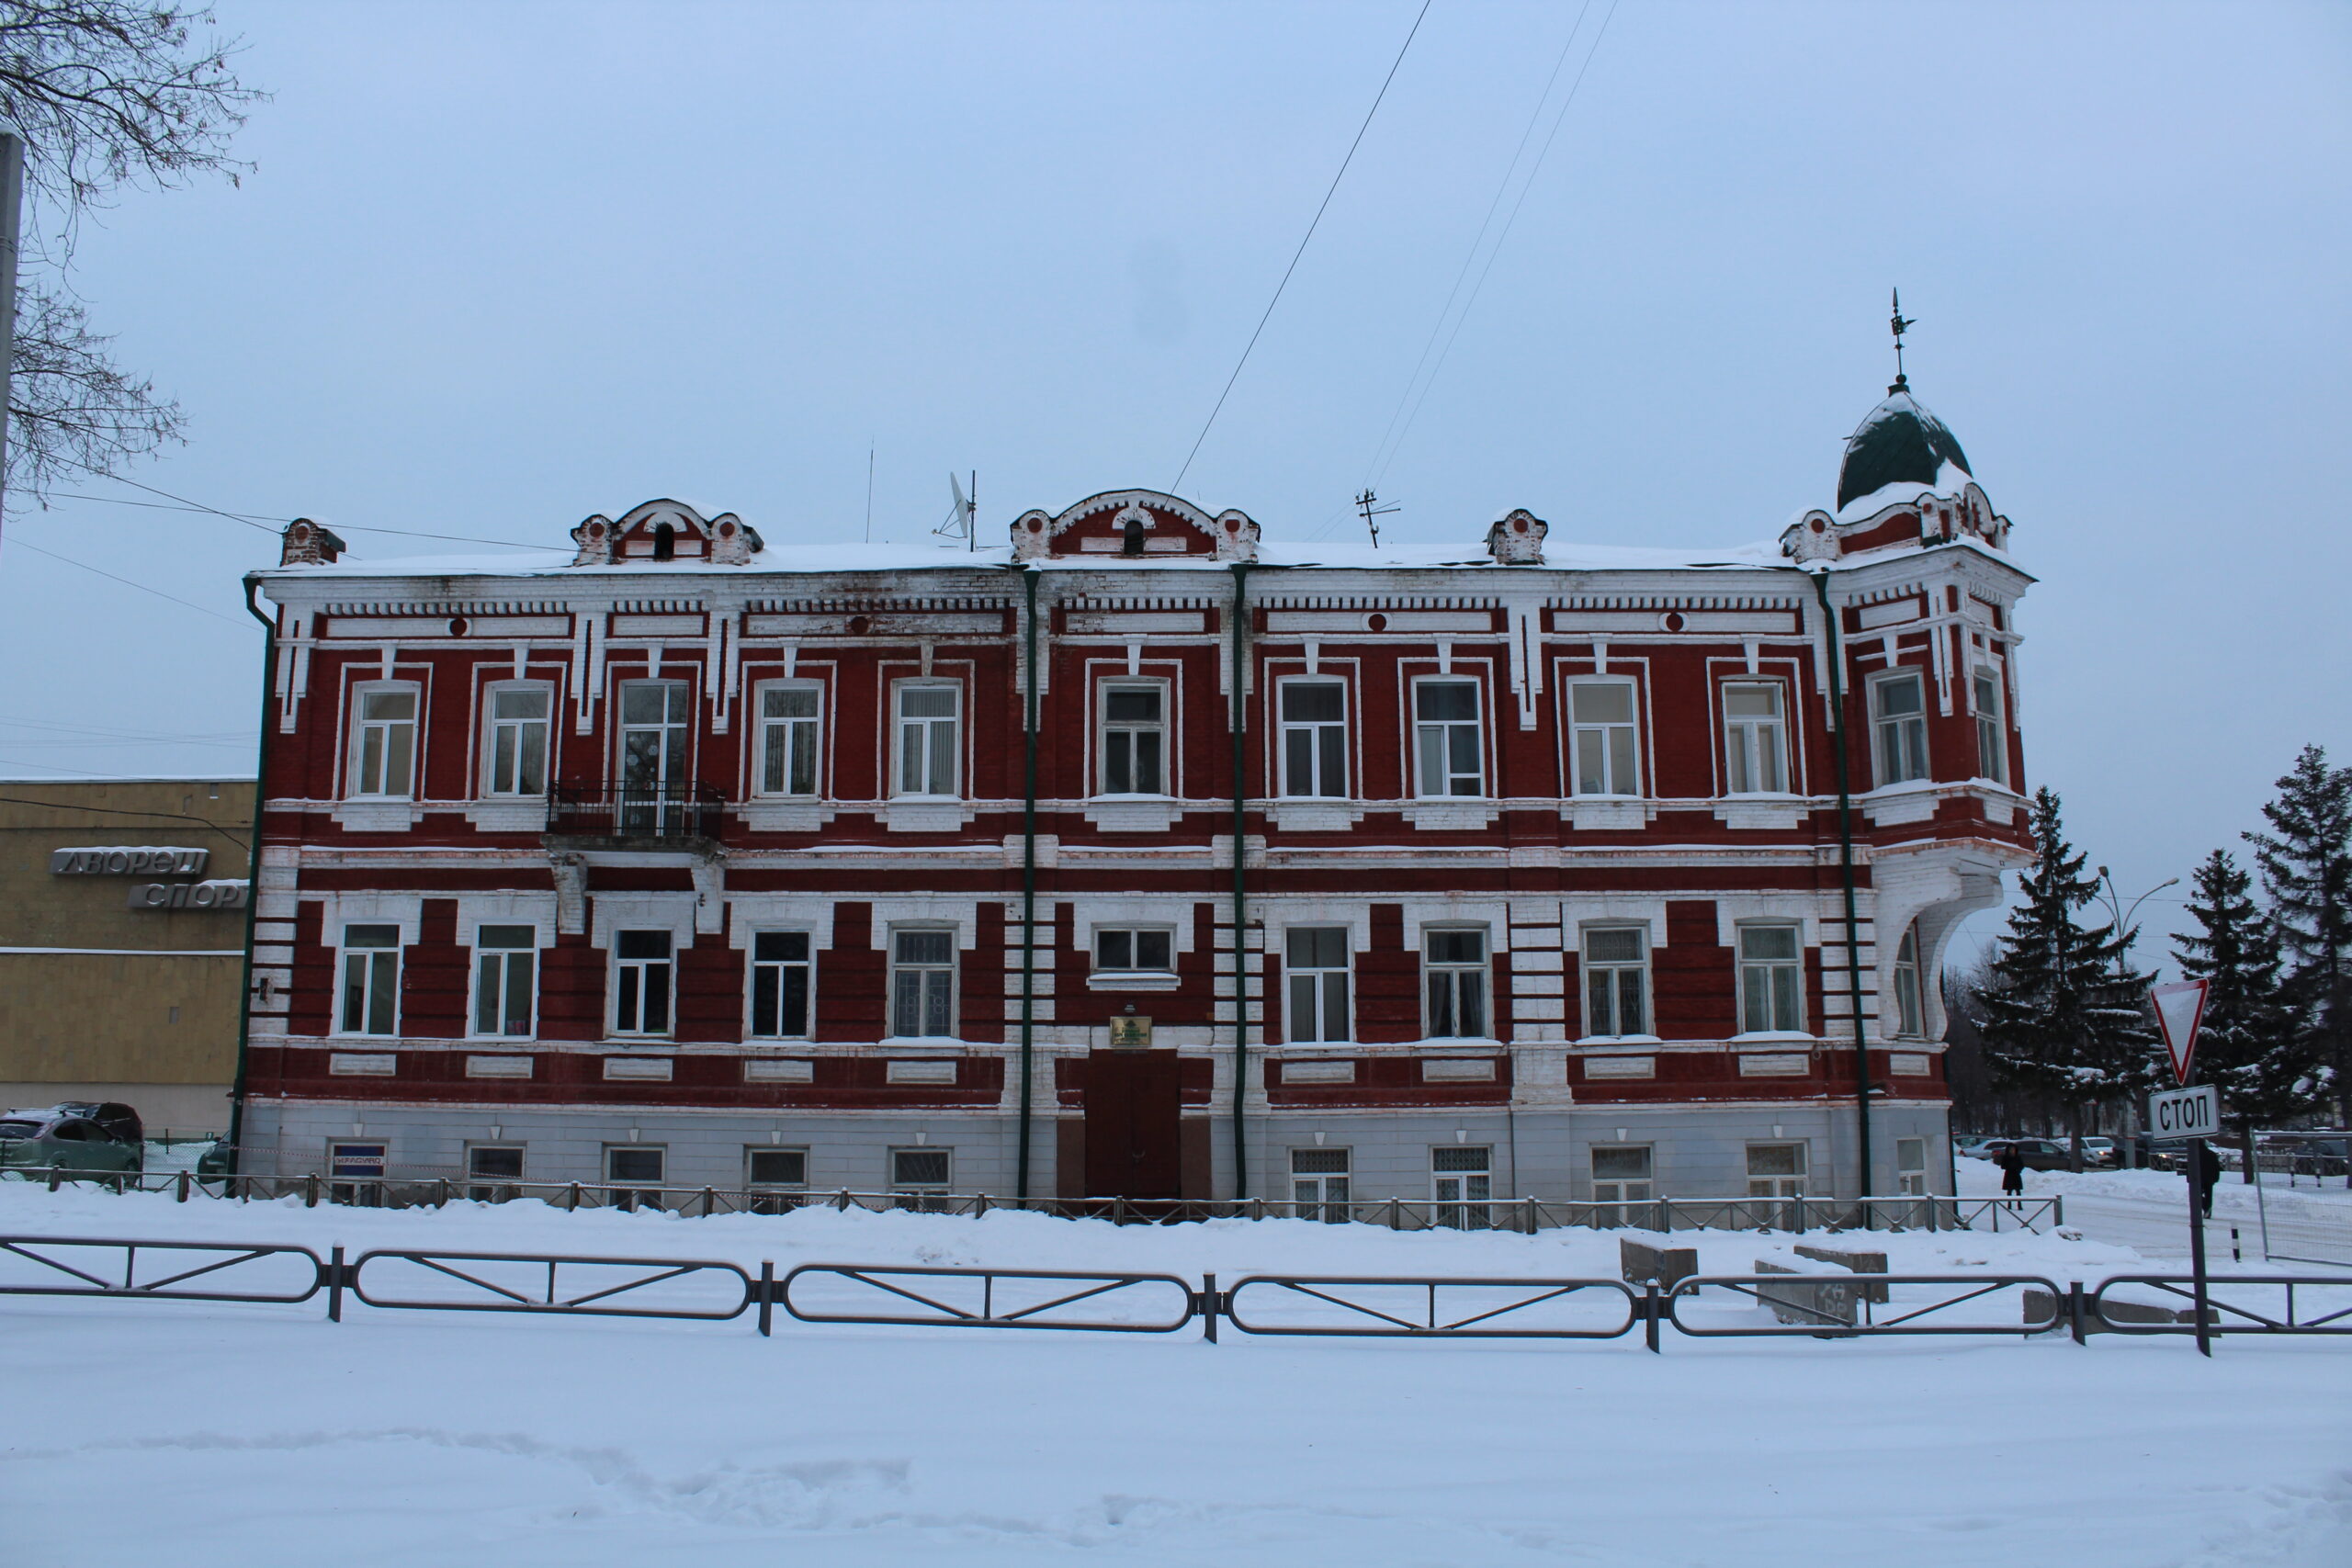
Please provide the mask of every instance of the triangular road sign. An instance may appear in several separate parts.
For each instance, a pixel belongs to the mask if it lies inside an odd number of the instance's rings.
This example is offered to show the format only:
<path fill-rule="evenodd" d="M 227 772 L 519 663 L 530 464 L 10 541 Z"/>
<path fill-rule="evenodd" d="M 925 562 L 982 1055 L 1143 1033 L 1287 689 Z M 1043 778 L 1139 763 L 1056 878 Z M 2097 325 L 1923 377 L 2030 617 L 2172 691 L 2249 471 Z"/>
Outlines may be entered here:
<path fill-rule="evenodd" d="M 2189 1077 L 2197 1035 L 2205 1008 L 2210 983 L 2202 979 L 2152 987 L 2149 992 L 2178 1083 L 2186 1086 Z"/>

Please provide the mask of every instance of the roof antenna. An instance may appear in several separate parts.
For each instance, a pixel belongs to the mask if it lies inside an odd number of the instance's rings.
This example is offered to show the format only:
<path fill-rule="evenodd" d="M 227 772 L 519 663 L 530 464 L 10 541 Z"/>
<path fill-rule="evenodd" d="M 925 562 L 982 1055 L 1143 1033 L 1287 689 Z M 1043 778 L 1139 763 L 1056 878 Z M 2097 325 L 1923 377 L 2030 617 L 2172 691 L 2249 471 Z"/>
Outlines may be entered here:
<path fill-rule="evenodd" d="M 970 551 L 977 551 L 977 471 L 973 470 L 970 477 L 969 495 L 952 470 L 949 475 L 953 498 L 953 505 L 949 516 L 933 533 L 938 536 L 965 539 Z"/>
<path fill-rule="evenodd" d="M 1379 530 L 1376 521 L 1377 516 L 1396 513 L 1401 509 L 1398 504 L 1378 505 L 1379 497 L 1368 487 L 1355 498 L 1354 503 L 1366 524 L 1374 548 L 1377 548 Z"/>
<path fill-rule="evenodd" d="M 1894 350 L 1897 366 L 1897 376 L 1895 381 L 1889 389 L 1889 395 L 1907 391 L 1907 381 L 1902 360 L 1904 333 L 1917 323 L 1914 320 L 1905 318 L 1900 310 L 1899 288 L 1893 289 L 1891 327 L 1894 342 Z"/>

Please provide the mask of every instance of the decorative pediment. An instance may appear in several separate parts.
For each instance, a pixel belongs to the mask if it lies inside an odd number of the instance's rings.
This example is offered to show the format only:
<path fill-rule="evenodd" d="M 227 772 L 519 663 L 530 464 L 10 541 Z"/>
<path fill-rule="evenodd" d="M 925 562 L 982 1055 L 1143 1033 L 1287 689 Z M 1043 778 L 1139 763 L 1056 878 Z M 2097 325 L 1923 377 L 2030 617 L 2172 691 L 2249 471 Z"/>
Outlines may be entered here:
<path fill-rule="evenodd" d="M 1012 523 L 1013 553 L 1017 560 L 1077 558 L 1093 564 L 1144 564 L 1174 560 L 1253 561 L 1256 557 L 1260 527 L 1243 513 L 1230 510 L 1213 517 L 1182 499 L 1160 492 L 1135 490 L 1097 494 L 1057 514 L 1031 510 Z"/>
<path fill-rule="evenodd" d="M 730 512 L 706 520 L 692 505 L 664 498 L 641 503 L 616 521 L 601 515 L 591 515 L 571 532 L 579 548 L 573 565 L 650 565 L 675 562 L 741 565 L 763 547 L 758 533 Z"/>
<path fill-rule="evenodd" d="M 1780 538 L 1782 556 L 1801 562 L 1838 558 L 1872 550 L 1908 546 L 1919 547 L 1974 540 L 1998 550 L 2007 548 L 2010 521 L 1994 511 L 1982 488 L 1971 479 L 1951 495 L 1927 489 L 1841 523 L 1836 515 L 1823 510 L 1809 511 L 1786 528 Z"/>

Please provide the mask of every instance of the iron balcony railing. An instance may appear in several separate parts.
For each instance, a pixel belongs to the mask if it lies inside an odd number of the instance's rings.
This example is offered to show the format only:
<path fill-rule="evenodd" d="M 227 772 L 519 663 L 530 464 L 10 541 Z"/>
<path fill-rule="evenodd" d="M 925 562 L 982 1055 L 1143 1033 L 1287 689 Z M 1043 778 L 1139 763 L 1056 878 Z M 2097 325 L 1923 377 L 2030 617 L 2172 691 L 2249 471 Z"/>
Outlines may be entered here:
<path fill-rule="evenodd" d="M 695 782 L 657 784 L 557 784 L 548 790 L 548 833 L 566 837 L 670 840 L 718 838 L 726 799 L 720 791 L 707 784 Z"/>

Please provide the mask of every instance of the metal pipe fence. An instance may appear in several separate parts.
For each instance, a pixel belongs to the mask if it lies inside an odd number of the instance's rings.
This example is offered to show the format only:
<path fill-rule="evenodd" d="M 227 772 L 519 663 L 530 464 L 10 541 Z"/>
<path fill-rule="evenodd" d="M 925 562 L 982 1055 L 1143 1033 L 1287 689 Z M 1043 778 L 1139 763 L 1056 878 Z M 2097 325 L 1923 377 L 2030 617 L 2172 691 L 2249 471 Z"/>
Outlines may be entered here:
<path fill-rule="evenodd" d="M 1247 1199 L 1005 1198 L 922 1190 L 859 1191 L 424 1179 L 107 1173 L 15 1168 L 0 1174 L 58 1187 L 65 1182 L 96 1185 L 110 1190 L 167 1192 L 184 1201 L 193 1197 L 334 1203 L 373 1208 L 440 1207 L 454 1201 L 499 1202 L 538 1201 L 563 1209 L 656 1210 L 692 1217 L 738 1213 L 779 1214 L 814 1207 L 978 1216 L 1002 1210 L 1125 1224 L 1169 1224 L 1230 1219 L 1295 1219 L 1330 1224 L 1364 1224 L 1396 1231 L 1464 1230 L 1531 1234 L 1557 1229 L 1786 1232 L 1818 1230 L 2041 1232 L 2064 1224 L 2064 1196 L 1964 1197 L 1960 1196 L 1673 1198 L 1600 1202 L 1528 1198 L 1476 1201 L 1391 1198 L 1356 1201 Z"/>
<path fill-rule="evenodd" d="M 1668 1287 L 1599 1278 L 1250 1275 L 1221 1291 L 1213 1273 L 1198 1288 L 1169 1273 L 805 1263 L 784 1275 L 724 1260 L 378 1249 L 347 1262 L 339 1245 L 326 1258 L 294 1245 L 0 1235 L 0 1294 L 289 1305 L 326 1293 L 328 1321 L 342 1323 L 345 1295 L 374 1309 L 729 1322 L 755 1308 L 758 1334 L 771 1335 L 776 1305 L 802 1324 L 1172 1334 L 1198 1322 L 1213 1344 L 1222 1323 L 1248 1336 L 1611 1341 L 1642 1325 L 1647 1349 L 1662 1351 L 1665 1328 L 1685 1337 L 1858 1338 L 1922 1335 L 2039 1337 L 2067 1327 L 2078 1344 L 2090 1333 L 2194 1334 L 2193 1317 L 2163 1303 L 2194 1301 L 2186 1275 L 2118 1275 L 2093 1286 L 2017 1274 L 1900 1275 L 1815 1269 L 1690 1277 Z M 2207 1282 L 2211 1333 L 2341 1337 L 2352 1335 L 2352 1281 L 2336 1276 L 2221 1276 Z M 2141 1293 L 2140 1303 L 2109 1302 L 2109 1292 Z"/>

